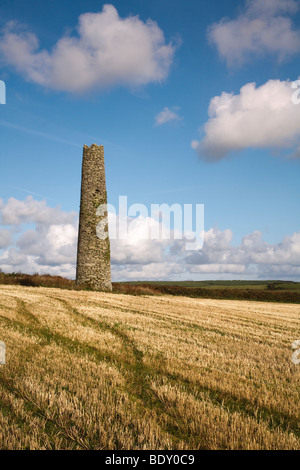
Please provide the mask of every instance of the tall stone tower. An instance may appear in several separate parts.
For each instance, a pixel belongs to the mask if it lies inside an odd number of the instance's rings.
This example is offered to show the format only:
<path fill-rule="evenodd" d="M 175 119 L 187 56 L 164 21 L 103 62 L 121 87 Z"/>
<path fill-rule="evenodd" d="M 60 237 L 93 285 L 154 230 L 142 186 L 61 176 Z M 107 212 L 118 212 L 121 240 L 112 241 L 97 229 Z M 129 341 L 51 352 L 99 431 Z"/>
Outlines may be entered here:
<path fill-rule="evenodd" d="M 108 233 L 107 212 L 99 207 L 103 204 L 107 204 L 107 197 L 105 176 L 104 155 L 104 147 L 94 144 L 89 147 L 84 145 L 83 152 L 81 194 L 80 212 L 78 242 L 77 261 L 76 283 L 80 285 L 85 285 L 97 290 L 106 291 L 112 291 L 111 277 L 110 246 Z"/>

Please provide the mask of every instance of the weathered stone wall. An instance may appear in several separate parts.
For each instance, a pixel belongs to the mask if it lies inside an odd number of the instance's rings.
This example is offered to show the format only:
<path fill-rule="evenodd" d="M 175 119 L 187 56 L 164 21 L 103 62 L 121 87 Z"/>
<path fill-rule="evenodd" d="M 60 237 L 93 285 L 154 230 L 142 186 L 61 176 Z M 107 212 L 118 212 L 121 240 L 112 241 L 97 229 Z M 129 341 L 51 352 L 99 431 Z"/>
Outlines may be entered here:
<path fill-rule="evenodd" d="M 85 145 L 83 151 L 81 194 L 79 229 L 77 259 L 77 267 L 76 280 L 77 284 L 86 285 L 98 290 L 107 291 L 112 291 L 111 276 L 110 247 L 109 236 L 105 239 L 99 239 L 96 234 L 96 227 L 103 217 L 107 217 L 107 212 L 101 217 L 96 215 L 96 211 L 99 205 L 103 204 L 107 204 L 107 197 L 105 176 L 104 155 L 104 151 L 103 146 L 98 146 L 94 144 L 89 147 Z"/>

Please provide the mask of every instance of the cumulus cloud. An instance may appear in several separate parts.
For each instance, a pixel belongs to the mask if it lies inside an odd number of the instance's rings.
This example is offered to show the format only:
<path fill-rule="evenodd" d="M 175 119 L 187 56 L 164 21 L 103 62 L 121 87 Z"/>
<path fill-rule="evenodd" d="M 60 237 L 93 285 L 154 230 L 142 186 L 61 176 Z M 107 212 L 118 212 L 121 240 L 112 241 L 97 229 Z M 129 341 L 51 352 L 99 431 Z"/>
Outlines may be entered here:
<path fill-rule="evenodd" d="M 266 270 L 267 265 L 270 273 L 275 269 L 276 273 L 278 266 L 294 268 L 298 268 L 300 264 L 300 232 L 287 236 L 279 244 L 269 244 L 263 240 L 262 232 L 256 231 L 243 237 L 240 245 L 234 246 L 231 242 L 233 234 L 230 230 L 221 231 L 215 228 L 210 230 L 206 233 L 204 249 L 198 252 L 193 252 L 187 255 L 185 259 L 186 263 L 196 265 L 197 268 L 205 266 L 208 272 L 217 266 L 221 266 L 224 271 L 226 269 L 234 273 L 233 266 L 236 266 L 238 270 L 244 270 L 245 272 L 253 265 L 257 265 L 258 273 L 262 266 Z"/>
<path fill-rule="evenodd" d="M 181 108 L 176 107 L 172 107 L 172 108 L 165 107 L 162 111 L 155 116 L 155 126 L 159 126 L 166 123 L 170 122 L 177 123 L 182 120 L 182 118 L 177 111 Z"/>
<path fill-rule="evenodd" d="M 204 138 L 200 141 L 193 141 L 191 145 L 198 152 L 200 156 L 209 160 L 219 160 L 232 151 L 238 151 L 248 148 L 288 149 L 294 157 L 300 157 L 299 143 L 300 139 L 300 106 L 293 103 L 293 90 L 291 81 L 270 80 L 258 88 L 255 83 L 249 83 L 242 87 L 239 94 L 228 93 L 224 92 L 211 100 L 208 111 L 209 119 L 204 128 Z"/>
<path fill-rule="evenodd" d="M 165 241 L 148 241 L 135 239 L 135 243 L 125 243 L 116 239 L 112 244 L 112 272 L 115 280 L 184 279 L 195 278 L 199 276 L 203 279 L 238 279 L 244 277 L 251 279 L 300 279 L 300 232 L 287 236 L 278 244 L 269 244 L 263 240 L 262 233 L 257 230 L 243 238 L 240 244 L 236 246 L 232 244 L 233 232 L 228 229 L 223 231 L 216 228 L 212 228 L 205 232 L 205 241 L 203 249 L 192 251 L 185 251 L 185 240 L 172 240 L 167 243 L 169 248 L 167 251 Z M 114 255 L 119 249 L 122 255 Z"/>
<path fill-rule="evenodd" d="M 290 13 L 292 14 L 297 12 L 299 8 L 299 2 L 296 0 L 248 0 L 246 4 L 248 13 L 253 15 L 257 15 L 261 14 L 271 16 L 284 13 Z"/>
<path fill-rule="evenodd" d="M 263 56 L 266 54 L 271 54 L 277 56 L 280 61 L 300 51 L 300 31 L 293 28 L 292 20 L 288 15 L 294 14 L 299 8 L 299 2 L 295 0 L 248 0 L 242 13 L 235 19 L 224 18 L 218 23 L 216 23 L 209 27 L 208 34 L 211 43 L 215 44 L 221 58 L 225 59 L 228 65 L 239 64 L 254 56 Z"/>
<path fill-rule="evenodd" d="M 91 89 L 115 86 L 115 85 L 138 86 L 153 82 L 159 82 L 165 79 L 168 75 L 176 47 L 172 43 L 166 44 L 163 32 L 156 23 L 149 18 L 145 23 L 137 16 L 129 16 L 121 19 L 114 5 L 105 4 L 101 12 L 95 13 L 87 13 L 80 15 L 76 35 L 66 35 L 59 39 L 51 51 L 40 49 L 39 41 L 35 34 L 23 30 L 14 21 L 7 24 L 0 37 L 0 58 L 2 62 L 13 67 L 16 71 L 24 75 L 28 80 L 53 89 L 76 93 L 84 92 Z"/>
<path fill-rule="evenodd" d="M 54 266 L 67 264 L 71 262 L 73 263 L 75 258 L 77 245 L 77 236 L 78 232 L 76 226 L 71 224 L 50 225 L 38 224 L 35 230 L 28 230 L 17 240 L 16 245 L 25 256 L 36 256 L 36 264 L 42 267 L 45 266 Z"/>
<path fill-rule="evenodd" d="M 234 264 L 216 264 L 212 263 L 210 264 L 206 264 L 194 266 L 191 267 L 190 271 L 191 273 L 212 274 L 244 274 L 246 270 L 245 266 L 244 265 Z"/>
<path fill-rule="evenodd" d="M 12 197 L 5 203 L 0 198 L 1 225 L 19 225 L 23 223 L 28 223 L 33 222 L 33 223 L 49 225 L 54 224 L 67 224 L 74 219 L 76 212 L 64 213 L 59 207 L 53 208 L 47 206 L 46 200 L 39 201 L 35 200 L 32 196 L 28 196 L 23 202 Z"/>
<path fill-rule="evenodd" d="M 57 274 L 73 278 L 75 274 L 75 264 L 77 245 L 78 221 L 76 212 L 64 212 L 58 207 L 53 208 L 48 206 L 46 201 L 38 201 L 29 196 L 22 201 L 10 197 L 6 202 L 0 199 L 0 225 L 10 228 L 0 228 L 0 266 L 2 270 L 7 272 L 20 271 L 30 273 L 37 272 L 42 273 Z"/>
<path fill-rule="evenodd" d="M 7 247 L 10 245 L 12 237 L 12 235 L 10 231 L 6 229 L 0 229 L 0 249 L 2 249 Z"/>
<path fill-rule="evenodd" d="M 178 234 L 172 231 L 169 239 L 163 238 L 168 230 L 160 220 L 140 215 L 136 217 L 128 217 L 128 238 L 121 240 L 111 240 L 112 270 L 113 280 L 132 280 L 208 278 L 223 278 L 232 279 L 244 276 L 249 279 L 253 278 L 276 279 L 282 278 L 300 280 L 300 232 L 287 236 L 277 244 L 269 244 L 263 240 L 262 233 L 258 231 L 245 235 L 239 245 L 232 245 L 233 234 L 230 229 L 222 230 L 215 227 L 205 231 L 203 249 L 186 251 L 186 239 L 178 238 Z M 24 201 L 14 201 L 14 207 L 18 207 L 17 216 L 11 218 L 11 230 L 0 225 L 0 268 L 5 272 L 21 272 L 59 275 L 74 279 L 75 275 L 78 224 L 77 216 L 73 213 L 67 213 L 58 208 L 50 208 L 44 203 L 28 198 Z M 148 240 L 147 235 L 149 227 L 159 227 L 160 239 Z M 6 212 L 8 206 L 13 208 L 11 200 L 7 201 L 0 200 L 0 213 Z M 119 215 L 109 213 L 110 228 L 116 220 L 120 224 Z M 44 217 L 47 210 L 53 215 L 55 210 L 56 217 L 50 218 Z"/>

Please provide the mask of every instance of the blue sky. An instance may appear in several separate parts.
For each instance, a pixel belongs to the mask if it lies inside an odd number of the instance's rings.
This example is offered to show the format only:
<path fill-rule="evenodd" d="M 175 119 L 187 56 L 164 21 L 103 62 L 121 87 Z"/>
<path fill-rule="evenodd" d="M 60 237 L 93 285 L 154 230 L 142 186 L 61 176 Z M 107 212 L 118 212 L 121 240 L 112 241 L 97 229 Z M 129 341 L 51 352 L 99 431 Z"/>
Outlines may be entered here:
<path fill-rule="evenodd" d="M 117 206 L 119 195 L 128 195 L 128 204 L 142 203 L 149 207 L 153 203 L 205 204 L 206 243 L 199 256 L 188 254 L 173 246 L 176 256 L 166 255 L 166 245 L 151 246 L 133 239 L 125 246 L 112 243 L 113 279 L 199 279 L 284 278 L 300 280 L 299 174 L 300 106 L 292 102 L 292 84 L 300 75 L 300 3 L 295 0 L 254 0 L 235 2 L 225 0 L 115 1 L 110 4 L 99 1 L 70 1 L 2 0 L 0 7 L 0 79 L 5 81 L 7 90 L 6 105 L 0 105 L 1 170 L 0 177 L 2 222 L 0 228 L 0 266 L 5 271 L 49 272 L 73 276 L 76 250 L 76 218 L 79 208 L 82 146 L 96 143 L 104 145 L 109 202 Z M 150 250 L 154 258 L 143 256 Z M 47 222 L 40 213 L 49 215 Z"/>

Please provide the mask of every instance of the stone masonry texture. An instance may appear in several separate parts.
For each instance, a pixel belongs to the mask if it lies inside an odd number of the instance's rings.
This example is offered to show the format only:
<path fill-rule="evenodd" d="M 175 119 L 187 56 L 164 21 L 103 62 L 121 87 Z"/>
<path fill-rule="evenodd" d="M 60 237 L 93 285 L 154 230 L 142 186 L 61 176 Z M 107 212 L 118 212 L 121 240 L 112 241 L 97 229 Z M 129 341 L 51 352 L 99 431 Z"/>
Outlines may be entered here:
<path fill-rule="evenodd" d="M 111 276 L 110 245 L 107 231 L 107 238 L 103 239 L 98 238 L 96 232 L 96 227 L 103 218 L 108 216 L 106 211 L 103 216 L 96 215 L 97 208 L 102 204 L 107 204 L 107 197 L 105 176 L 104 155 L 104 147 L 94 144 L 89 147 L 84 144 L 83 153 L 81 191 L 80 213 L 78 241 L 76 283 L 96 290 L 107 291 L 112 291 Z M 108 232 L 108 224 L 106 228 Z"/>

